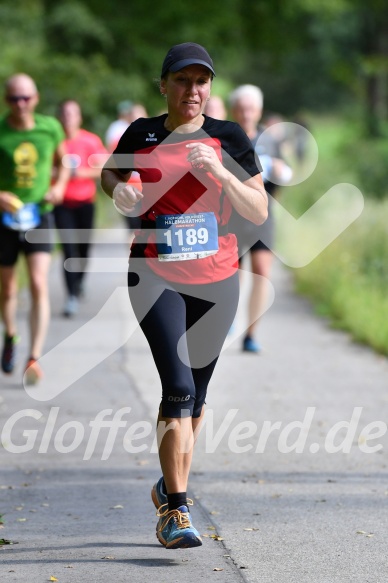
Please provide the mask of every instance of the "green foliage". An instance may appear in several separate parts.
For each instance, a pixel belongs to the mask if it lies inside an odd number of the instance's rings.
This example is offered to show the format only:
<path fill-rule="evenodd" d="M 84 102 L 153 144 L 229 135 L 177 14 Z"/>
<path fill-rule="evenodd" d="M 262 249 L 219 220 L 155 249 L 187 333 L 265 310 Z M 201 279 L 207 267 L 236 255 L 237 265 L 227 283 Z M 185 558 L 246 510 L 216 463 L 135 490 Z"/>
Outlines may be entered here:
<path fill-rule="evenodd" d="M 27 3 L 22 0 L 0 2 L 0 31 L 1 45 L 0 76 L 3 80 L 15 72 L 28 70 L 33 63 L 41 57 L 44 45 L 45 45 L 43 27 L 43 8 L 39 0 L 33 0 Z"/>
<path fill-rule="evenodd" d="M 388 215 L 388 200 L 379 201 L 367 198 L 363 213 L 359 218 L 312 262 L 304 268 L 293 270 L 298 291 L 311 297 L 319 313 L 329 317 L 334 326 L 350 331 L 354 339 L 368 344 L 380 352 L 388 355 L 388 292 L 388 233 L 385 220 Z M 350 124 L 349 120 L 332 117 L 312 121 L 312 132 L 318 143 L 320 156 L 317 168 L 308 180 L 297 187 L 283 188 L 281 202 L 296 216 L 302 214 L 329 188 L 339 182 L 351 182 L 360 188 L 357 179 L 358 175 L 354 171 L 359 159 L 355 157 L 351 166 L 348 157 L 344 155 L 344 144 L 349 145 L 352 141 L 358 145 L 362 144 L 362 135 L 359 124 Z M 384 193 L 388 192 L 387 185 Z"/>
<path fill-rule="evenodd" d="M 57 54 L 48 58 L 33 71 L 33 75 L 36 79 L 41 93 L 41 109 L 50 114 L 55 114 L 58 103 L 67 98 L 77 99 L 82 106 L 85 126 L 101 134 L 110 122 L 116 115 L 116 107 L 118 102 L 129 97 L 134 100 L 141 100 L 144 94 L 145 83 L 143 79 L 134 73 L 125 76 L 121 71 L 115 72 L 111 70 L 104 56 L 99 54 L 94 55 L 86 60 L 77 55 L 66 56 L 61 54 Z M 49 83 L 45 83 L 44 79 L 50 79 Z"/>
<path fill-rule="evenodd" d="M 70 2 L 56 4 L 45 20 L 45 29 L 47 40 L 52 50 L 61 53 L 70 51 L 71 53 L 87 57 L 96 53 L 101 53 L 110 49 L 113 44 L 113 37 L 109 27 L 88 8 L 84 3 L 74 0 Z"/>
<path fill-rule="evenodd" d="M 388 197 L 388 141 L 386 137 L 373 139 L 361 136 L 359 140 L 345 144 L 341 149 L 340 154 L 346 163 L 353 166 L 357 177 L 357 181 L 365 195 L 378 199 L 382 199 Z"/>
<path fill-rule="evenodd" d="M 214 58 L 217 74 L 213 90 L 224 96 L 225 88 L 248 82 L 257 84 L 264 89 L 266 108 L 291 116 L 301 109 L 328 111 L 340 105 L 358 100 L 366 103 L 364 118 L 377 133 L 384 113 L 381 81 L 386 72 L 387 60 L 383 40 L 388 18 L 388 10 L 383 1 L 373 0 L 366 6 L 361 0 L 299 0 L 289 3 L 278 0 L 226 0 L 162 3 L 151 0 L 130 3 L 126 0 L 116 0 L 114 5 L 99 0 L 0 0 L 0 37 L 2 41 L 2 57 L 0 61 L 0 75 L 2 79 L 18 71 L 24 71 L 34 76 L 41 91 L 43 111 L 54 111 L 59 100 L 71 96 L 81 101 L 88 127 L 100 133 L 116 114 L 116 104 L 124 98 L 143 102 L 151 114 L 158 113 L 163 106 L 155 81 L 159 76 L 162 59 L 170 45 L 190 40 L 204 44 Z M 364 89 L 376 81 L 377 97 Z"/>
<path fill-rule="evenodd" d="M 296 290 L 313 298 L 319 312 L 329 317 L 335 326 L 350 331 L 354 339 L 368 344 L 380 352 L 388 355 L 388 324 L 386 316 L 388 312 L 388 297 L 386 292 L 388 279 L 388 270 L 386 261 L 388 246 L 388 240 L 383 213 L 388 211 L 388 206 L 385 201 L 384 206 L 374 207 L 369 202 L 366 212 L 358 222 L 333 243 L 316 259 L 310 265 L 296 272 Z M 376 237 L 370 238 L 372 228 L 376 229 Z"/>

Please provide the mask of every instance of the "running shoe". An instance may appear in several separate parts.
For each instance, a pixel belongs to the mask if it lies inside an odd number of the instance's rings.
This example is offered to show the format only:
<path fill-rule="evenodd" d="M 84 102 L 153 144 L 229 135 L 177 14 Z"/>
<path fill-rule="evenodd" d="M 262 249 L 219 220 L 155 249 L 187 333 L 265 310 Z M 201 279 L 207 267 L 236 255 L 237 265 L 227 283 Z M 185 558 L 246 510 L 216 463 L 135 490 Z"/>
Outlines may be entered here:
<path fill-rule="evenodd" d="M 243 341 L 243 348 L 242 346 L 243 351 L 248 352 L 254 353 L 258 353 L 261 351 L 261 347 L 252 337 L 248 336 L 246 336 Z"/>
<path fill-rule="evenodd" d="M 24 381 L 25 385 L 35 385 L 40 381 L 43 376 L 43 372 L 37 360 L 33 358 L 30 358 L 26 365 L 24 376 Z"/>
<path fill-rule="evenodd" d="M 14 336 L 10 337 L 6 334 L 4 334 L 4 342 L 2 351 L 1 362 L 1 367 L 3 372 L 7 374 L 11 374 L 14 370 L 16 357 L 16 345 L 19 340 L 18 336 Z"/>
<path fill-rule="evenodd" d="M 183 505 L 176 509 L 172 510 L 168 510 L 168 504 L 161 506 L 158 510 L 157 515 L 159 519 L 156 530 L 157 539 L 168 549 L 188 548 L 202 546 L 202 541 L 198 532 L 194 527 L 191 522 L 190 514 L 187 506 Z M 188 505 L 193 505 L 192 500 L 188 499 Z"/>
<path fill-rule="evenodd" d="M 79 307 L 78 302 L 78 298 L 75 296 L 69 296 L 68 300 L 66 302 L 63 312 L 63 316 L 68 317 L 66 318 L 71 318 L 77 314 L 78 312 Z"/>
<path fill-rule="evenodd" d="M 151 497 L 154 504 L 157 509 L 158 509 L 162 506 L 168 503 L 167 493 L 165 491 L 164 486 L 163 475 L 154 485 L 151 492 Z"/>

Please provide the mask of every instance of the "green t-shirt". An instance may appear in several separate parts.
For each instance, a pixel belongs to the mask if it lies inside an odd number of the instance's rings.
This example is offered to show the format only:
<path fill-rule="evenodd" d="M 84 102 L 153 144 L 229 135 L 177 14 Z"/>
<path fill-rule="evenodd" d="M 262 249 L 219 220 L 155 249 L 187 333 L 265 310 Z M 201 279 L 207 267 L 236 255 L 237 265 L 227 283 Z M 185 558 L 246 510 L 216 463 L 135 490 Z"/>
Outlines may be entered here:
<path fill-rule="evenodd" d="M 7 116 L 0 118 L 0 190 L 10 192 L 16 195 L 25 203 L 40 203 L 40 212 L 44 213 L 52 209 L 52 205 L 42 201 L 50 188 L 54 153 L 59 145 L 65 138 L 64 132 L 60 123 L 55 118 L 40 114 L 34 114 L 35 126 L 32 130 L 16 130 L 7 123 Z"/>

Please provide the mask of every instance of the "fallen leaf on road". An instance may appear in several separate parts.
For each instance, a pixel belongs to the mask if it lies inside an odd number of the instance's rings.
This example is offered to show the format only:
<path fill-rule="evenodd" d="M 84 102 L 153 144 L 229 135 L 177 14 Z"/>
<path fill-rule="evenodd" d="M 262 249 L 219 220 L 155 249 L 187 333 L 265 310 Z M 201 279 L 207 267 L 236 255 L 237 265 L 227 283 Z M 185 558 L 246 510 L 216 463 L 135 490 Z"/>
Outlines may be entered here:
<path fill-rule="evenodd" d="M 275 498 L 279 498 L 283 495 L 279 494 L 274 494 L 270 497 Z"/>
<path fill-rule="evenodd" d="M 372 533 L 368 534 L 367 533 L 366 537 L 370 538 L 374 536 L 374 534 Z"/>
<path fill-rule="evenodd" d="M 212 526 L 208 526 L 207 529 L 210 530 L 216 530 L 216 527 Z"/>
<path fill-rule="evenodd" d="M 356 532 L 358 533 L 356 534 L 366 534 L 366 531 L 360 530 Z"/>
<path fill-rule="evenodd" d="M 28 520 L 25 518 L 18 518 L 17 521 L 20 522 L 24 522 Z"/>
<path fill-rule="evenodd" d="M 51 576 L 49 580 L 50 581 L 54 581 L 54 582 L 59 580 L 55 577 L 53 576 Z"/>
<path fill-rule="evenodd" d="M 0 546 L 7 545 L 12 545 L 13 543 L 13 542 L 9 540 L 2 538 L 4 539 L 0 539 Z"/>
<path fill-rule="evenodd" d="M 122 505 L 116 505 L 112 507 L 109 508 L 112 509 L 122 509 L 125 507 Z"/>
<path fill-rule="evenodd" d="M 217 515 L 220 513 L 217 511 L 210 511 L 210 515 Z"/>
<path fill-rule="evenodd" d="M 223 568 L 213 568 L 213 571 L 223 571 Z"/>
<path fill-rule="evenodd" d="M 212 534 L 214 535 L 210 535 L 210 539 L 211 538 L 215 540 L 220 541 L 224 540 L 225 539 L 216 534 Z"/>

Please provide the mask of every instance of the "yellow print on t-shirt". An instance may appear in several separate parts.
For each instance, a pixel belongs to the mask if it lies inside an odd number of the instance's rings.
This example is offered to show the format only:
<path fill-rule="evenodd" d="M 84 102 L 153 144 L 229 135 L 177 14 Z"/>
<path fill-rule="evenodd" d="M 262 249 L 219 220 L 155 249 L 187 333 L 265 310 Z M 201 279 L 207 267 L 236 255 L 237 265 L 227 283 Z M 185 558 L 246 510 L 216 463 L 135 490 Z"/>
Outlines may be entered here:
<path fill-rule="evenodd" d="M 37 175 L 36 166 L 35 166 L 38 159 L 38 152 L 34 144 L 27 142 L 22 142 L 14 152 L 14 161 L 16 165 L 14 173 L 17 179 L 17 184 L 15 185 L 19 188 L 31 188 L 33 185 L 34 179 Z"/>

